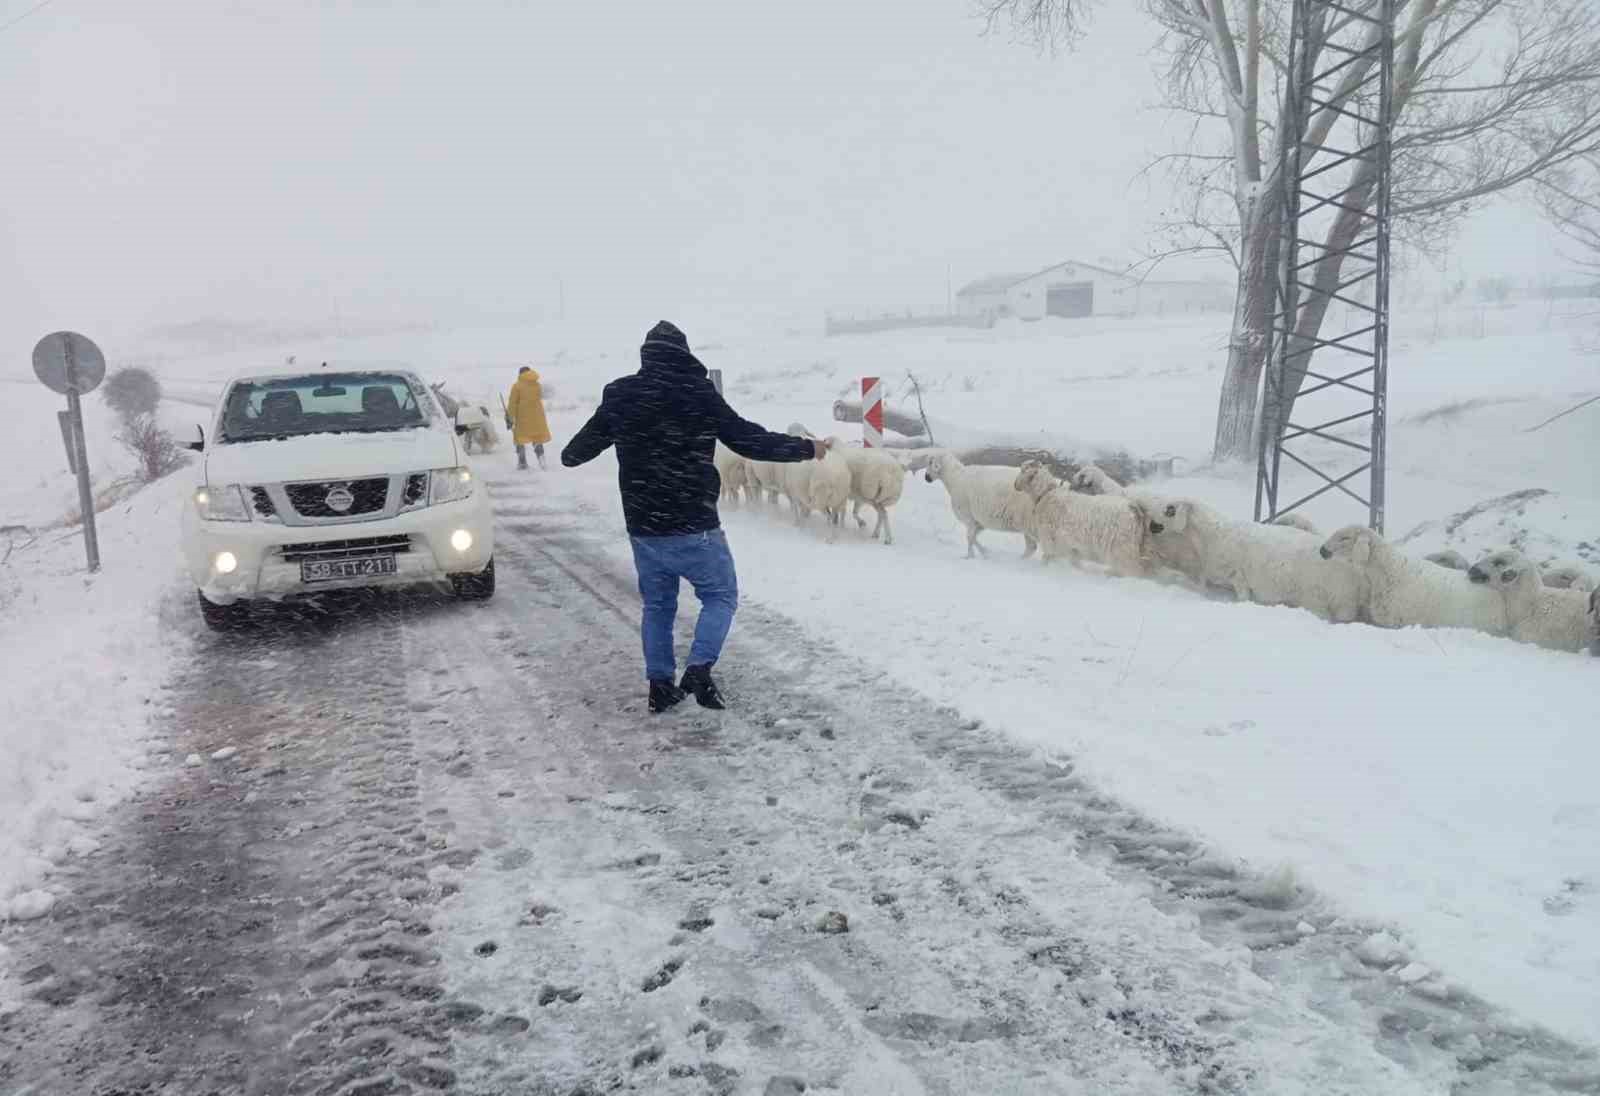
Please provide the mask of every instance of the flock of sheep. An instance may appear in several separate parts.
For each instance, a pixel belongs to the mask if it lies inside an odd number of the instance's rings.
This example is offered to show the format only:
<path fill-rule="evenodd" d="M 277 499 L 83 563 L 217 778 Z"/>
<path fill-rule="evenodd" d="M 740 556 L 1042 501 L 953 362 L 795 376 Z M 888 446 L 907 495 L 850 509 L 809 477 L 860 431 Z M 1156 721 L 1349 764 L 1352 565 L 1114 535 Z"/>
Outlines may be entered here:
<path fill-rule="evenodd" d="M 797 524 L 803 523 L 814 511 L 824 514 L 828 524 L 828 541 L 835 540 L 849 503 L 854 503 L 853 515 L 859 528 L 866 527 L 860 511 L 870 505 L 878 515 L 872 538 L 883 537 L 886 545 L 894 543 L 888 510 L 901 498 L 907 469 L 894 456 L 877 449 L 847 449 L 835 438 L 823 460 L 784 464 L 746 460 L 717 443 L 714 460 L 721 480 L 722 499 L 737 503 L 742 490 L 751 502 L 764 500 L 776 504 L 780 496 L 788 500 Z M 801 425 L 791 424 L 787 432 L 796 436 L 815 437 Z"/>
<path fill-rule="evenodd" d="M 1517 549 L 1498 549 L 1471 563 L 1454 551 L 1414 558 L 1363 526 L 1349 526 L 1326 538 L 1305 518 L 1289 514 L 1270 525 L 1233 521 L 1203 503 L 1125 488 L 1096 466 L 1084 465 L 1066 483 L 1036 460 L 1015 468 L 969 465 L 944 452 L 919 457 L 926 481 L 945 485 L 953 513 L 967 531 L 967 555 L 988 554 L 979 537 L 988 529 L 1023 535 L 1025 555 L 1097 565 L 1119 576 L 1174 579 L 1204 590 L 1217 588 L 1258 604 L 1301 608 L 1331 622 L 1363 622 L 1382 627 L 1462 627 L 1558 650 L 1600 652 L 1600 592 L 1583 568 L 1567 563 L 1543 569 Z M 833 541 L 851 502 L 860 527 L 862 506 L 873 506 L 879 518 L 872 535 L 893 543 L 888 511 L 901 496 L 907 467 L 883 450 L 847 449 L 836 442 L 824 460 L 786 466 L 747 461 L 718 446 L 717 463 L 725 499 L 788 500 L 798 525 L 814 511 L 825 514 Z M 812 436 L 792 423 L 789 433 Z"/>

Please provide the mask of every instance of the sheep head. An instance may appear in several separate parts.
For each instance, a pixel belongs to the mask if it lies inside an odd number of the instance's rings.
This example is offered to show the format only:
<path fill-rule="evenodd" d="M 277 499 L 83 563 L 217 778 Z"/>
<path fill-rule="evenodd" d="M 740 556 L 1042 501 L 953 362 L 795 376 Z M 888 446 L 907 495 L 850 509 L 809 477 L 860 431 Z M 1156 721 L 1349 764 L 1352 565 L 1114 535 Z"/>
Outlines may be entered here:
<path fill-rule="evenodd" d="M 1358 566 L 1365 566 L 1370 562 L 1378 539 L 1377 534 L 1365 526 L 1349 525 L 1337 531 L 1325 541 L 1320 550 L 1321 557 L 1325 560 L 1343 559 Z"/>
<path fill-rule="evenodd" d="M 1542 581 L 1538 568 L 1522 553 L 1514 549 L 1505 548 L 1496 550 L 1481 558 L 1469 568 L 1467 573 L 1469 580 L 1475 584 L 1489 586 L 1498 590 L 1504 590 L 1528 584 L 1541 585 Z"/>
<path fill-rule="evenodd" d="M 1164 534 L 1181 534 L 1186 529 L 1190 515 L 1190 504 L 1183 499 L 1132 499 L 1136 510 L 1146 520 L 1148 532 L 1155 537 Z"/>
<path fill-rule="evenodd" d="M 936 455 L 928 458 L 924 470 L 924 478 L 926 482 L 932 484 L 942 479 L 944 470 L 944 462 L 940 456 Z"/>
<path fill-rule="evenodd" d="M 1086 494 L 1095 495 L 1103 493 L 1102 482 L 1105 473 L 1092 463 L 1083 465 L 1072 477 L 1069 485 L 1072 490 Z"/>
<path fill-rule="evenodd" d="M 1013 483 L 1013 490 L 1024 492 L 1035 498 L 1040 497 L 1054 482 L 1047 469 L 1038 460 L 1026 460 Z"/>
<path fill-rule="evenodd" d="M 1545 586 L 1558 589 L 1576 589 L 1582 591 L 1594 590 L 1594 582 L 1581 567 L 1573 564 L 1559 564 L 1542 570 L 1542 581 Z"/>

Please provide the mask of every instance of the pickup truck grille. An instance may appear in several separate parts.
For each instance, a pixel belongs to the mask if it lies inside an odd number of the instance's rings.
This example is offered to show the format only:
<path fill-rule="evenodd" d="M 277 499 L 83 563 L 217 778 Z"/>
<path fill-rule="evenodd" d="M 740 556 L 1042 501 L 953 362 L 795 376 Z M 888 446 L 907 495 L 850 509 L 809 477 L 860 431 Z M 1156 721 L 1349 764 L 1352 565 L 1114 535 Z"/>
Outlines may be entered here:
<path fill-rule="evenodd" d="M 406 535 L 385 536 L 336 540 L 280 545 L 277 550 L 285 562 L 328 561 L 362 557 L 386 553 L 403 554 L 411 551 L 411 538 Z"/>
<path fill-rule="evenodd" d="M 283 489 L 296 513 L 303 517 L 316 518 L 331 518 L 352 517 L 378 513 L 386 507 L 389 484 L 389 477 L 373 477 L 355 480 L 285 484 Z M 354 497 L 352 505 L 346 510 L 336 510 L 328 506 L 326 499 L 329 492 L 338 487 L 346 487 Z"/>

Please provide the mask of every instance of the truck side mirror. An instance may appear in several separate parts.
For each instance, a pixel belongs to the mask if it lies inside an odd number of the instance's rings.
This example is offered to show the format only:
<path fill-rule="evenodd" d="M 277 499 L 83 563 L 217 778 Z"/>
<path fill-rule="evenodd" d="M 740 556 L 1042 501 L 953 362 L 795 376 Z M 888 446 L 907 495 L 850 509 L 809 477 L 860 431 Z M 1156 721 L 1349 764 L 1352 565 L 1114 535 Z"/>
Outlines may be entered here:
<path fill-rule="evenodd" d="M 184 443 L 184 448 L 194 451 L 199 452 L 204 450 L 205 444 L 204 432 L 202 427 L 195 425 L 192 437 Z"/>

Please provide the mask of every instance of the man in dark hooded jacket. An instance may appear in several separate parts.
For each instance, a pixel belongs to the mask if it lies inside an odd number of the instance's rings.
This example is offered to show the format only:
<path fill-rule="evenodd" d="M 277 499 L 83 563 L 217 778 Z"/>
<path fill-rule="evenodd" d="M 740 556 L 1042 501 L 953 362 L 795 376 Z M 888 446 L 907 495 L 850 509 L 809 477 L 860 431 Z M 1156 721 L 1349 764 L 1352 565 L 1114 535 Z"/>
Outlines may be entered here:
<path fill-rule="evenodd" d="M 770 432 L 741 418 L 724 402 L 678 328 L 664 321 L 652 328 L 641 348 L 641 370 L 607 385 L 600 407 L 563 450 L 561 463 L 568 467 L 581 466 L 615 444 L 619 468 L 619 485 L 643 603 L 642 634 L 651 712 L 666 711 L 692 691 L 700 705 L 718 710 L 725 706 L 710 674 L 730 630 L 737 603 L 737 584 L 733 559 L 719 521 L 720 480 L 712 458 L 717 440 L 746 459 L 790 463 L 822 458 L 827 449 L 821 441 Z M 702 606 L 686 672 L 676 684 L 673 633 L 680 579 L 689 580 Z"/>

